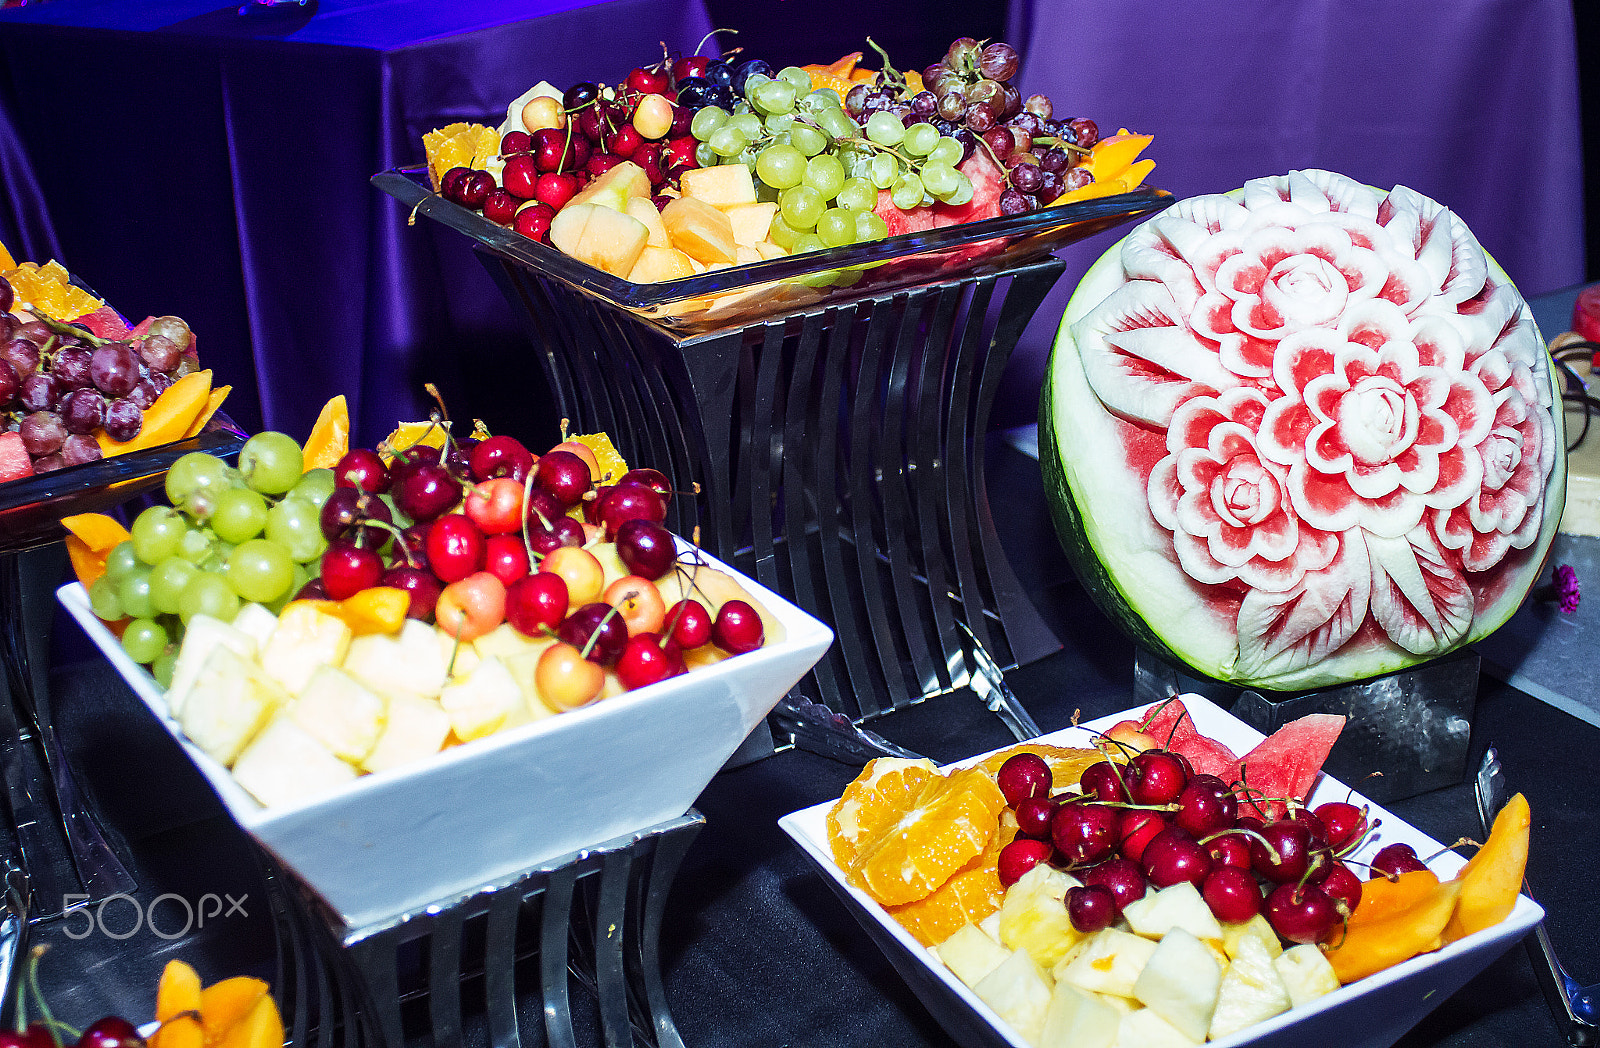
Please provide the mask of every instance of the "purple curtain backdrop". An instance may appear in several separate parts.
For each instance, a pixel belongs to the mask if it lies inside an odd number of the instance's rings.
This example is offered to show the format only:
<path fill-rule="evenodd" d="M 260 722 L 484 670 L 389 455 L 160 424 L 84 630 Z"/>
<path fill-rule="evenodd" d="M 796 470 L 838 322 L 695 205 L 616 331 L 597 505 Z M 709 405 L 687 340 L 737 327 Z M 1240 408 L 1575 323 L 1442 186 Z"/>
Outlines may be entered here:
<path fill-rule="evenodd" d="M 1106 135 L 1124 127 L 1156 136 L 1146 154 L 1157 161 L 1150 182 L 1183 197 L 1232 190 L 1251 178 L 1307 167 L 1328 168 L 1383 188 L 1402 183 L 1454 209 L 1528 296 L 1580 283 L 1584 276 L 1583 172 L 1573 14 L 1568 0 L 1304 0 L 1295 3 L 1250 0 L 1014 0 L 1008 38 L 1024 55 L 1018 81 L 1024 92 L 1043 91 L 1059 112 L 1094 118 Z M 1084 270 L 1116 240 L 1108 234 L 1067 249 L 1068 270 L 1022 339 L 996 409 L 996 424 L 1033 422 L 1040 381 L 1061 313 Z"/>
<path fill-rule="evenodd" d="M 464 4 L 419 0 L 323 0 L 313 13 L 283 7 L 242 17 L 212 0 L 53 0 L 48 4 L 0 13 L 0 84 L 9 84 L 12 126 L 0 125 L 0 167 L 6 178 L 5 220 L 57 231 L 60 243 L 22 239 L 25 249 L 41 242 L 125 314 L 181 314 L 200 334 L 202 359 L 236 389 L 225 410 L 249 427 L 265 425 L 304 435 L 328 396 L 348 394 L 358 439 L 379 440 L 401 418 L 427 417 L 422 383 L 432 381 L 465 400 L 475 386 L 505 392 L 537 387 L 531 353 L 504 300 L 463 239 L 424 221 L 408 226 L 405 209 L 367 183 L 374 172 L 422 161 L 421 134 L 457 120 L 500 123 L 507 103 L 542 78 L 562 87 L 583 79 L 619 80 L 634 66 L 660 60 L 663 45 L 690 54 L 710 27 L 700 2 L 666 5 L 643 0 L 479 0 Z M 26 185 L 26 166 L 7 162 L 27 155 L 47 207 L 11 188 Z M 474 357 L 485 346 L 498 347 L 500 362 L 485 369 Z M 460 414 L 477 409 L 451 397 Z"/>

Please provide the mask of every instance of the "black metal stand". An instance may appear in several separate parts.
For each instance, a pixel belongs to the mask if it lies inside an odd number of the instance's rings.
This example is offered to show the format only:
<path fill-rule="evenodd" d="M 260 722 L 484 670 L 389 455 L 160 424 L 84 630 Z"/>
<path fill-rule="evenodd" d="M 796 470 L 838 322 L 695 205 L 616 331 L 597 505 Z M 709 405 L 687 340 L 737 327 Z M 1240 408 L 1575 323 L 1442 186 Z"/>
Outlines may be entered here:
<path fill-rule="evenodd" d="M 279 990 L 291 1045 L 396 1047 L 417 1043 L 445 1048 L 542 1044 L 560 1048 L 594 1044 L 620 1048 L 638 1043 L 663 1048 L 683 1048 L 663 992 L 658 947 L 662 916 L 676 869 L 705 821 L 697 811 L 685 816 L 532 868 L 505 881 L 401 915 L 388 922 L 360 929 L 347 928 L 269 858 L 265 858 L 280 935 Z"/>
<path fill-rule="evenodd" d="M 1466 776 L 1471 731 L 1477 696 L 1480 658 L 1468 649 L 1405 670 L 1333 688 L 1292 693 L 1251 690 L 1187 675 L 1136 647 L 1135 652 L 1135 690 L 1137 703 L 1148 704 L 1181 692 L 1200 694 L 1232 711 L 1233 715 L 1267 735 L 1293 720 L 1311 713 L 1340 714 L 1348 720 L 1326 763 L 1324 770 L 1381 804 L 1460 783 Z"/>
<path fill-rule="evenodd" d="M 686 536 L 699 526 L 701 544 L 833 626 L 838 641 L 800 687 L 857 722 L 968 684 L 982 672 L 980 648 L 1003 667 L 1029 662 L 1060 648 L 1036 613 L 1006 560 L 991 517 L 983 472 L 982 442 L 1001 373 L 1025 325 L 1065 266 L 1052 257 L 997 274 L 963 277 L 798 312 L 722 332 L 684 338 L 497 255 L 479 252 L 527 327 L 561 411 L 582 431 L 606 430 L 629 459 L 662 468 L 682 490 L 698 482 L 698 498 L 675 498 L 668 526 Z"/>

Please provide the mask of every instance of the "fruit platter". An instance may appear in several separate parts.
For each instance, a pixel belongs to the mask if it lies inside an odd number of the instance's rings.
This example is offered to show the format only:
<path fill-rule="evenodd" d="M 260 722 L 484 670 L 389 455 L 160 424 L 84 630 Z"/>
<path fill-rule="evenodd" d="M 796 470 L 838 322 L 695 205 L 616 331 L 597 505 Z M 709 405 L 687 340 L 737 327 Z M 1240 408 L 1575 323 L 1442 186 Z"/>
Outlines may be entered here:
<path fill-rule="evenodd" d="M 211 372 L 200 367 L 195 332 L 178 316 L 149 317 L 134 326 L 76 282 L 57 262 L 18 264 L 0 244 L 0 476 L 0 545 L 15 550 L 61 538 L 63 515 L 108 509 L 158 482 L 165 467 L 189 450 L 235 448 L 241 437 L 218 411 L 230 387 L 213 388 Z"/>
<path fill-rule="evenodd" d="M 472 889 L 541 862 L 680 816 L 747 735 L 832 642 L 828 628 L 661 527 L 673 486 L 652 469 L 630 469 L 602 435 L 569 439 L 538 456 L 509 436 L 453 436 L 443 420 L 403 425 L 377 448 L 350 448 L 342 400 L 335 398 L 305 444 L 271 431 L 246 440 L 235 466 L 206 453 L 184 456 L 166 473 L 167 504 L 144 509 L 127 531 L 105 516 L 68 519 L 79 582 L 63 587 L 60 600 L 202 771 L 236 821 L 356 927 Z"/>
<path fill-rule="evenodd" d="M 382 173 L 373 182 L 419 213 L 452 227 L 511 260 L 675 330 L 712 330 L 811 305 L 837 294 L 889 290 L 959 272 L 990 272 L 1028 260 L 1171 203 L 1170 197 L 1143 184 L 1155 161 L 1138 157 L 1152 137 L 1128 132 L 1103 135 L 1093 119 L 1058 114 L 1044 94 L 1024 96 L 1013 81 L 1020 59 L 1011 45 L 961 38 L 925 70 L 901 73 L 881 51 L 877 70 L 865 68 L 861 51 L 827 64 L 774 68 L 761 58 L 668 58 L 634 69 L 622 84 L 579 83 L 563 89 L 542 81 L 511 102 L 500 127 L 456 123 L 426 135 L 427 167 Z"/>
<path fill-rule="evenodd" d="M 1389 1044 L 1537 924 L 1544 913 L 1520 891 L 1530 821 L 1526 802 L 1513 797 L 1472 859 L 1457 854 L 1318 770 L 1343 718 L 1314 714 L 1266 739 L 1202 698 L 1190 696 L 1096 720 L 941 769 L 926 762 L 881 757 L 839 798 L 786 816 L 780 822 L 946 1030 L 962 1044 L 1029 1046 L 1248 1044 Z"/>

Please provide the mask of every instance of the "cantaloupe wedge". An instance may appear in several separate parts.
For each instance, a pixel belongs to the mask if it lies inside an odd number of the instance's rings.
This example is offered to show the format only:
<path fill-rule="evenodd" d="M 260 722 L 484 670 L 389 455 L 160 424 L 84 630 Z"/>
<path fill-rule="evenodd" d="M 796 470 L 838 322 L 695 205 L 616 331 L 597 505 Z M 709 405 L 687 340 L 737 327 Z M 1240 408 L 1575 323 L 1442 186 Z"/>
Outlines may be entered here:
<path fill-rule="evenodd" d="M 1509 915 L 1521 890 L 1527 858 L 1531 821 L 1529 806 L 1524 796 L 1518 793 L 1509 800 L 1496 817 L 1488 841 L 1457 875 L 1461 888 L 1454 912 L 1444 931 L 1444 942 L 1451 942 L 1497 923 Z"/>
<path fill-rule="evenodd" d="M 158 985 L 155 1018 L 163 1025 L 149 1040 L 150 1048 L 203 1048 L 205 1041 L 204 1029 L 198 1016 L 202 1003 L 202 984 L 199 976 L 193 967 L 182 961 L 174 959 L 166 964 Z"/>
<path fill-rule="evenodd" d="M 692 258 L 708 265 L 734 262 L 736 245 L 731 223 L 724 213 L 708 203 L 692 197 L 682 197 L 669 203 L 662 213 L 662 218 L 674 246 Z"/>
<path fill-rule="evenodd" d="M 281 1048 L 284 1043 L 284 1030 L 281 1018 L 274 1000 L 270 995 L 264 995 L 257 999 L 243 1019 L 232 1025 L 216 1044 L 216 1048 Z"/>
<path fill-rule="evenodd" d="M 268 984 L 262 980 L 247 976 L 238 976 L 223 980 L 203 989 L 201 996 L 201 1022 L 208 1045 L 220 1041 L 228 1031 L 242 1022 L 268 993 Z"/>
<path fill-rule="evenodd" d="M 231 393 L 232 385 L 220 386 L 210 390 L 205 405 L 189 426 L 183 435 L 183 440 L 199 434 Z"/>
<path fill-rule="evenodd" d="M 141 430 L 131 441 L 115 442 L 101 430 L 95 433 L 105 458 L 141 450 L 183 439 L 197 417 L 209 407 L 212 373 L 209 369 L 184 376 L 166 390 L 145 410 Z"/>
<path fill-rule="evenodd" d="M 63 518 L 61 523 L 69 532 L 66 542 L 70 560 L 76 577 L 86 590 L 104 574 L 108 554 L 114 548 L 131 537 L 128 530 L 116 519 L 101 513 L 86 513 Z"/>
<path fill-rule="evenodd" d="M 646 197 L 630 197 L 626 205 L 626 213 L 641 222 L 648 231 L 647 247 L 671 248 L 671 244 L 659 212 L 653 201 Z"/>
<path fill-rule="evenodd" d="M 1083 166 L 1094 179 L 1089 184 L 1061 195 L 1051 204 L 1060 204 L 1130 192 L 1139 187 L 1155 166 L 1154 159 L 1137 160 L 1138 156 L 1153 141 L 1153 136 L 1133 134 L 1123 128 L 1118 134 L 1097 142 Z"/>
<path fill-rule="evenodd" d="M 716 207 L 729 207 L 758 202 L 750 167 L 745 164 L 725 164 L 714 167 L 697 168 L 683 171 L 679 179 L 684 197 L 696 199 Z"/>
<path fill-rule="evenodd" d="M 647 245 L 627 277 L 633 283 L 653 283 L 685 278 L 694 275 L 695 271 L 692 262 L 686 254 L 674 248 Z"/>

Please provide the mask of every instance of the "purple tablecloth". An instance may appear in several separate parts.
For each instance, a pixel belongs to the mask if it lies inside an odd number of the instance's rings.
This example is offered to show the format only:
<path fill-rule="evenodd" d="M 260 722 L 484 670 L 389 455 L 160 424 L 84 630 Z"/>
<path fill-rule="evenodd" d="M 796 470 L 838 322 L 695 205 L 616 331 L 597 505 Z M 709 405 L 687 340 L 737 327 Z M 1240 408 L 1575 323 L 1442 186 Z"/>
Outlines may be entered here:
<path fill-rule="evenodd" d="M 1231 0 L 1184 4 L 1155 0 L 1014 0 L 1008 38 L 1024 55 L 1018 82 L 1025 91 L 1044 91 L 1060 110 L 1095 119 L 1107 135 L 1123 127 L 1156 136 L 1147 154 L 1157 161 L 1150 181 L 1182 197 L 1232 190 L 1251 178 L 1309 166 L 1332 169 L 1377 186 L 1406 185 L 1454 209 L 1528 296 L 1579 283 L 1584 277 L 1582 171 L 1573 14 L 1569 0 L 1313 0 L 1294 4 Z M 1032 422 L 1040 377 L 1059 317 L 1081 273 L 1114 241 L 1103 236 L 1071 249 L 1069 270 L 1023 339 L 996 414 L 996 424 Z"/>
<path fill-rule="evenodd" d="M 459 119 L 499 124 L 506 104 L 541 78 L 563 87 L 582 79 L 620 80 L 633 66 L 659 59 L 663 41 L 677 53 L 691 53 L 710 26 L 699 0 L 672 5 L 630 0 L 323 0 L 314 14 L 282 7 L 245 18 L 214 0 L 65 0 L 0 13 L 0 100 L 12 124 L 0 122 L 0 176 L 5 178 L 4 222 L 46 230 L 53 221 L 63 262 L 128 315 L 177 313 L 200 333 L 203 361 L 236 388 L 226 410 L 247 427 L 263 424 L 304 436 L 324 401 L 338 392 L 349 396 L 358 439 L 379 440 L 398 418 L 425 417 L 422 382 L 435 381 L 446 389 L 520 382 L 521 375 L 462 375 L 462 353 L 484 342 L 526 346 L 504 300 L 461 238 L 419 222 L 414 228 L 396 203 L 367 184 L 373 172 L 422 160 L 421 134 Z M 8 161 L 25 153 L 49 208 L 42 227 L 19 188 L 26 188 L 26 167 Z"/>

